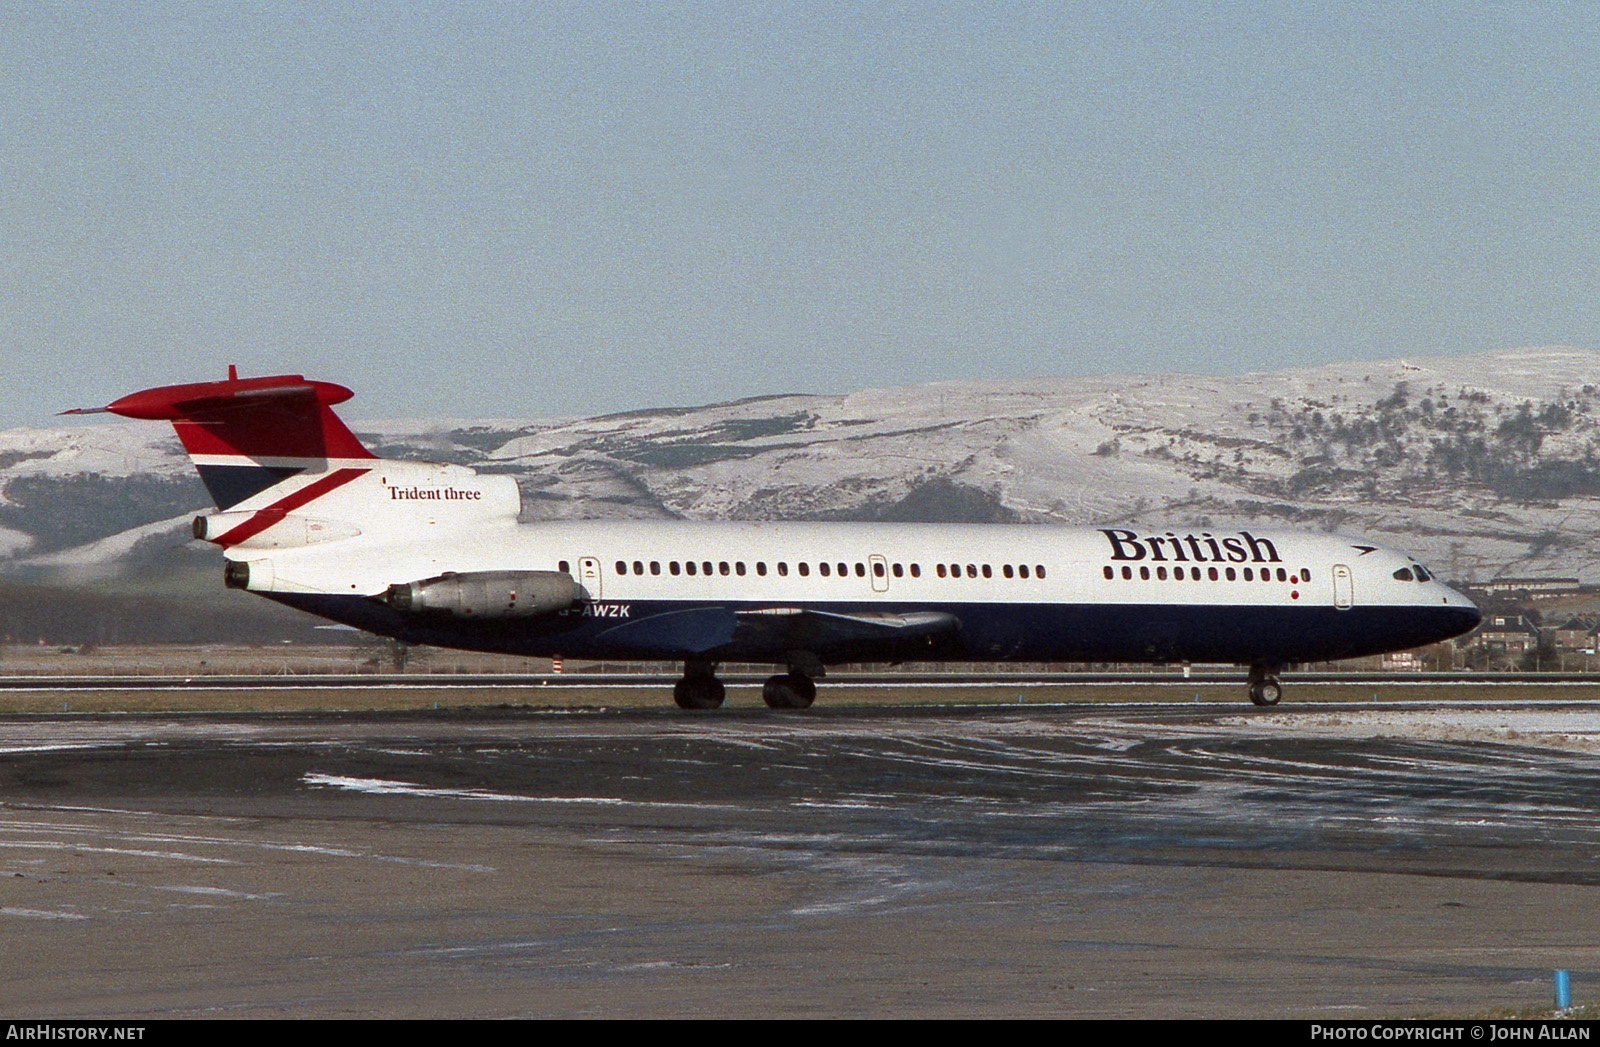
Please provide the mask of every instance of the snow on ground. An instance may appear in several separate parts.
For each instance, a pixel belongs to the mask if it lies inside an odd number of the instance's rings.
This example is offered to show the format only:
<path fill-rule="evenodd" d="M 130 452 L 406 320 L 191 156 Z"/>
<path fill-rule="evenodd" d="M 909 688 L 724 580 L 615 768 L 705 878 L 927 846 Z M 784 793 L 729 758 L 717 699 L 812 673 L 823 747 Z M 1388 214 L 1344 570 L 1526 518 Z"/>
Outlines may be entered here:
<path fill-rule="evenodd" d="M 1299 710 L 1274 713 L 1259 713 L 1220 718 L 1211 725 L 1219 732 L 1237 737 L 1240 733 L 1350 739 L 1397 738 L 1450 741 L 1503 743 L 1589 753 L 1600 752 L 1600 712 L 1590 708 L 1560 709 L 1529 709 L 1512 707 L 1495 709 L 1378 709 L 1318 713 Z"/>

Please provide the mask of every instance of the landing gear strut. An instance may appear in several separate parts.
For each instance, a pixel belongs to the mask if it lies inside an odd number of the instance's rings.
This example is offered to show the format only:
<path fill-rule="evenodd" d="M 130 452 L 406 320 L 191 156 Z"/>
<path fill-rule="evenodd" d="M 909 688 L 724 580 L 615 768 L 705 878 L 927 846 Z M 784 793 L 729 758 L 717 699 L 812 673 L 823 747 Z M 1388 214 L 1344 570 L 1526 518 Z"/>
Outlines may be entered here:
<path fill-rule="evenodd" d="M 1249 697 L 1253 704 L 1259 706 L 1275 706 L 1282 698 L 1282 687 L 1275 673 L 1276 667 L 1260 663 L 1251 666 L 1248 679 Z"/>
<path fill-rule="evenodd" d="M 791 710 L 808 708 L 812 705 L 816 694 L 816 686 L 811 678 L 798 670 L 791 670 L 788 674 L 772 676 L 763 684 L 762 698 L 769 708 Z"/>
<path fill-rule="evenodd" d="M 674 686 L 674 701 L 679 708 L 689 710 L 706 710 L 720 708 L 725 701 L 725 688 L 721 681 L 715 677 L 715 663 L 699 661 L 686 661 L 684 675 Z"/>

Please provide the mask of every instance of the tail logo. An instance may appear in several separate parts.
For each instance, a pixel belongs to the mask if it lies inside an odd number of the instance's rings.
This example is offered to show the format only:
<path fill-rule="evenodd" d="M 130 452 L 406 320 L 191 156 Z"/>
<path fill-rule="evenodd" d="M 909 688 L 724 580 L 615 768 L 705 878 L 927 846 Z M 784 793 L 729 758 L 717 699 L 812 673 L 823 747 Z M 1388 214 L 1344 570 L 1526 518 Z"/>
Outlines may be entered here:
<path fill-rule="evenodd" d="M 215 538 L 216 544 L 226 547 L 242 543 L 280 522 L 290 513 L 369 472 L 367 468 L 342 468 L 257 511 L 248 519 Z"/>

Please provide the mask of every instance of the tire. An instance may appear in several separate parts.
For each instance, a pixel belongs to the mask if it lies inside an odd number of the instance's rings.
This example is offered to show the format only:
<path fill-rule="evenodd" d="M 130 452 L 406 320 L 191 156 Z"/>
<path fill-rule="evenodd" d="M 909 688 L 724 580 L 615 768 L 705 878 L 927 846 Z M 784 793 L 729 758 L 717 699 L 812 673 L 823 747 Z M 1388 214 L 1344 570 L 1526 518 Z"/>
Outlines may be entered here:
<path fill-rule="evenodd" d="M 720 708 L 725 702 L 725 689 L 723 684 L 714 677 L 687 677 L 676 682 L 674 686 L 674 702 L 680 709 L 691 710 L 708 710 Z"/>
<path fill-rule="evenodd" d="M 1277 706 L 1282 696 L 1282 687 L 1276 677 L 1267 677 L 1261 680 L 1252 682 L 1249 689 L 1249 696 L 1252 703 L 1258 706 L 1265 707 Z"/>
<path fill-rule="evenodd" d="M 762 695 L 765 703 L 770 709 L 795 710 L 809 708 L 814 701 L 816 691 L 815 684 L 807 677 L 799 672 L 772 676 L 764 683 Z"/>

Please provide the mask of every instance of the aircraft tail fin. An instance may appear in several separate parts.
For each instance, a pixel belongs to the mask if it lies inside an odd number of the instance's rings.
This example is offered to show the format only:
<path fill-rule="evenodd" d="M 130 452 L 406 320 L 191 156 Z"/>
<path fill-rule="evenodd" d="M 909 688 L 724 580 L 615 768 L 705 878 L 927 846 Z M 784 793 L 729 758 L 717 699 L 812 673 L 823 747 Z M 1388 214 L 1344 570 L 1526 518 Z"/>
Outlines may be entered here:
<path fill-rule="evenodd" d="M 124 417 L 170 421 L 219 510 L 228 509 L 305 471 L 320 472 L 330 469 L 330 462 L 369 461 L 376 458 L 330 409 L 354 396 L 350 389 L 331 383 L 310 381 L 297 374 L 241 379 L 232 365 L 225 381 L 156 387 L 127 395 L 102 408 L 63 412 L 73 414 L 110 412 Z"/>

